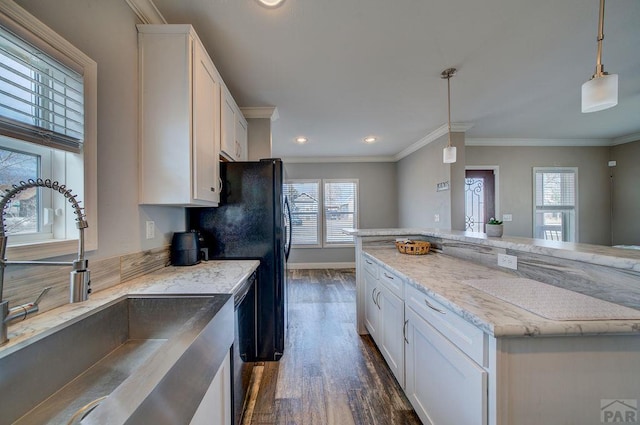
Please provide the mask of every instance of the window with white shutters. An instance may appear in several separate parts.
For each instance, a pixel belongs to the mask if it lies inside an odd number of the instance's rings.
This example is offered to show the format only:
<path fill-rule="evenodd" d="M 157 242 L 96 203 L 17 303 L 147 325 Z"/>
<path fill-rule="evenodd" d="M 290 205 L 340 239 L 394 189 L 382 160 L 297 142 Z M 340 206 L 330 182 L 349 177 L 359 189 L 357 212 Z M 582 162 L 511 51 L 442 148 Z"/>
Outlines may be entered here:
<path fill-rule="evenodd" d="M 319 247 L 321 244 L 319 235 L 321 234 L 320 227 L 321 221 L 320 217 L 321 213 L 320 208 L 320 180 L 293 180 L 284 184 L 284 194 L 288 199 L 291 210 L 292 246 L 301 247 Z"/>
<path fill-rule="evenodd" d="M 324 180 L 324 191 L 323 195 L 324 203 L 324 242 L 325 246 L 332 245 L 338 245 L 353 244 L 353 237 L 344 233 L 341 229 L 348 228 L 353 228 L 357 227 L 357 210 L 358 180 Z"/>
<path fill-rule="evenodd" d="M 534 193 L 534 204 L 533 237 L 542 239 L 563 241 L 576 242 L 577 226 L 577 168 L 541 168 L 537 167 L 533 169 Z"/>
<path fill-rule="evenodd" d="M 345 180 L 326 179 L 324 180 L 289 180 L 284 185 L 284 194 L 288 198 L 291 210 L 292 244 L 295 248 L 307 247 L 312 248 L 346 246 L 353 246 L 353 237 L 343 233 L 341 229 L 357 227 L 358 181 L 353 179 Z"/>

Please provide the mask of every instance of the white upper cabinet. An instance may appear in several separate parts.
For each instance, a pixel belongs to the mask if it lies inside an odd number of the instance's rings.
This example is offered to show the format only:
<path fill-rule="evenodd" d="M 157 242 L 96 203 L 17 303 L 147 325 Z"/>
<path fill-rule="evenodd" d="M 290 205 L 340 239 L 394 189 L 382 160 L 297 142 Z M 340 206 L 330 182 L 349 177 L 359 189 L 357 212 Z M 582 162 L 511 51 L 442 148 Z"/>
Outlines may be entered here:
<path fill-rule="evenodd" d="M 139 52 L 141 127 L 139 145 L 140 161 L 139 202 L 143 204 L 201 206 L 217 206 L 220 198 L 219 167 L 220 125 L 220 105 L 222 80 L 191 25 L 138 25 L 139 39 Z"/>
<path fill-rule="evenodd" d="M 239 108 L 227 88 L 223 85 L 222 89 L 221 106 L 221 129 L 220 152 L 225 159 L 232 161 L 246 161 L 248 157 L 247 152 L 247 122 Z"/>

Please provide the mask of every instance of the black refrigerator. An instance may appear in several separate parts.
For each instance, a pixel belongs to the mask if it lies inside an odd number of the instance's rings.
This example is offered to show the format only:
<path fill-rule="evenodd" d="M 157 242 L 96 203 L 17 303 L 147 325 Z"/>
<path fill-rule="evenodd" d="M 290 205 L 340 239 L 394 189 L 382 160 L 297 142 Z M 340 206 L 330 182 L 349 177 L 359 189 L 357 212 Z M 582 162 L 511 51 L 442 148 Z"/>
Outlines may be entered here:
<path fill-rule="evenodd" d="M 257 259 L 261 262 L 257 272 L 254 353 L 247 353 L 246 362 L 279 360 L 283 356 L 287 326 L 287 288 L 286 265 L 290 247 L 290 211 L 288 202 L 283 195 L 283 165 L 280 159 L 266 159 L 255 162 L 235 162 L 221 163 L 220 175 L 223 185 L 219 208 L 191 208 L 187 210 L 187 225 L 189 229 L 198 230 L 203 237 L 211 259 Z M 247 324 L 239 324 L 246 329 Z"/>

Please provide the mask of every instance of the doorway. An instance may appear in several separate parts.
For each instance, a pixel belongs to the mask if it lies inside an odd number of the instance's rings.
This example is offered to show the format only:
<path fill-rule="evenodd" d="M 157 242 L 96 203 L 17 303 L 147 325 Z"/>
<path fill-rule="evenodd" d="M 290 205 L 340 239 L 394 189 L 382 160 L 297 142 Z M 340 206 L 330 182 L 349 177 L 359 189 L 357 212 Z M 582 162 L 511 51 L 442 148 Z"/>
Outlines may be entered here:
<path fill-rule="evenodd" d="M 467 168 L 465 174 L 465 230 L 475 232 L 485 232 L 485 224 L 491 218 L 497 216 L 497 196 L 496 183 L 498 172 L 497 167 Z"/>

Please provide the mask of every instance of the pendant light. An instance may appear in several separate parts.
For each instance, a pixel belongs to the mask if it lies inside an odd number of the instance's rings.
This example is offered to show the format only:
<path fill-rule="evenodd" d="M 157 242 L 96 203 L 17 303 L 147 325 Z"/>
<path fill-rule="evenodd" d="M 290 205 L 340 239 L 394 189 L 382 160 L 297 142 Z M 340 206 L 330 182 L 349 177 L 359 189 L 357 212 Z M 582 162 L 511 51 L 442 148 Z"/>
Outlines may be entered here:
<path fill-rule="evenodd" d="M 595 74 L 590 79 L 582 85 L 582 112 L 586 113 L 599 111 L 610 108 L 617 105 L 618 101 L 618 75 L 605 73 L 601 59 L 602 55 L 602 43 L 604 36 L 603 32 L 605 0 L 600 0 L 598 32 L 597 43 L 597 58 Z"/>
<path fill-rule="evenodd" d="M 441 74 L 441 78 L 447 80 L 448 100 L 448 142 L 447 147 L 444 148 L 443 153 L 443 163 L 456 163 L 456 147 L 451 146 L 451 113 L 450 102 L 451 104 L 450 95 L 450 80 L 455 74 L 457 70 L 454 68 L 449 68 L 444 70 Z"/>

